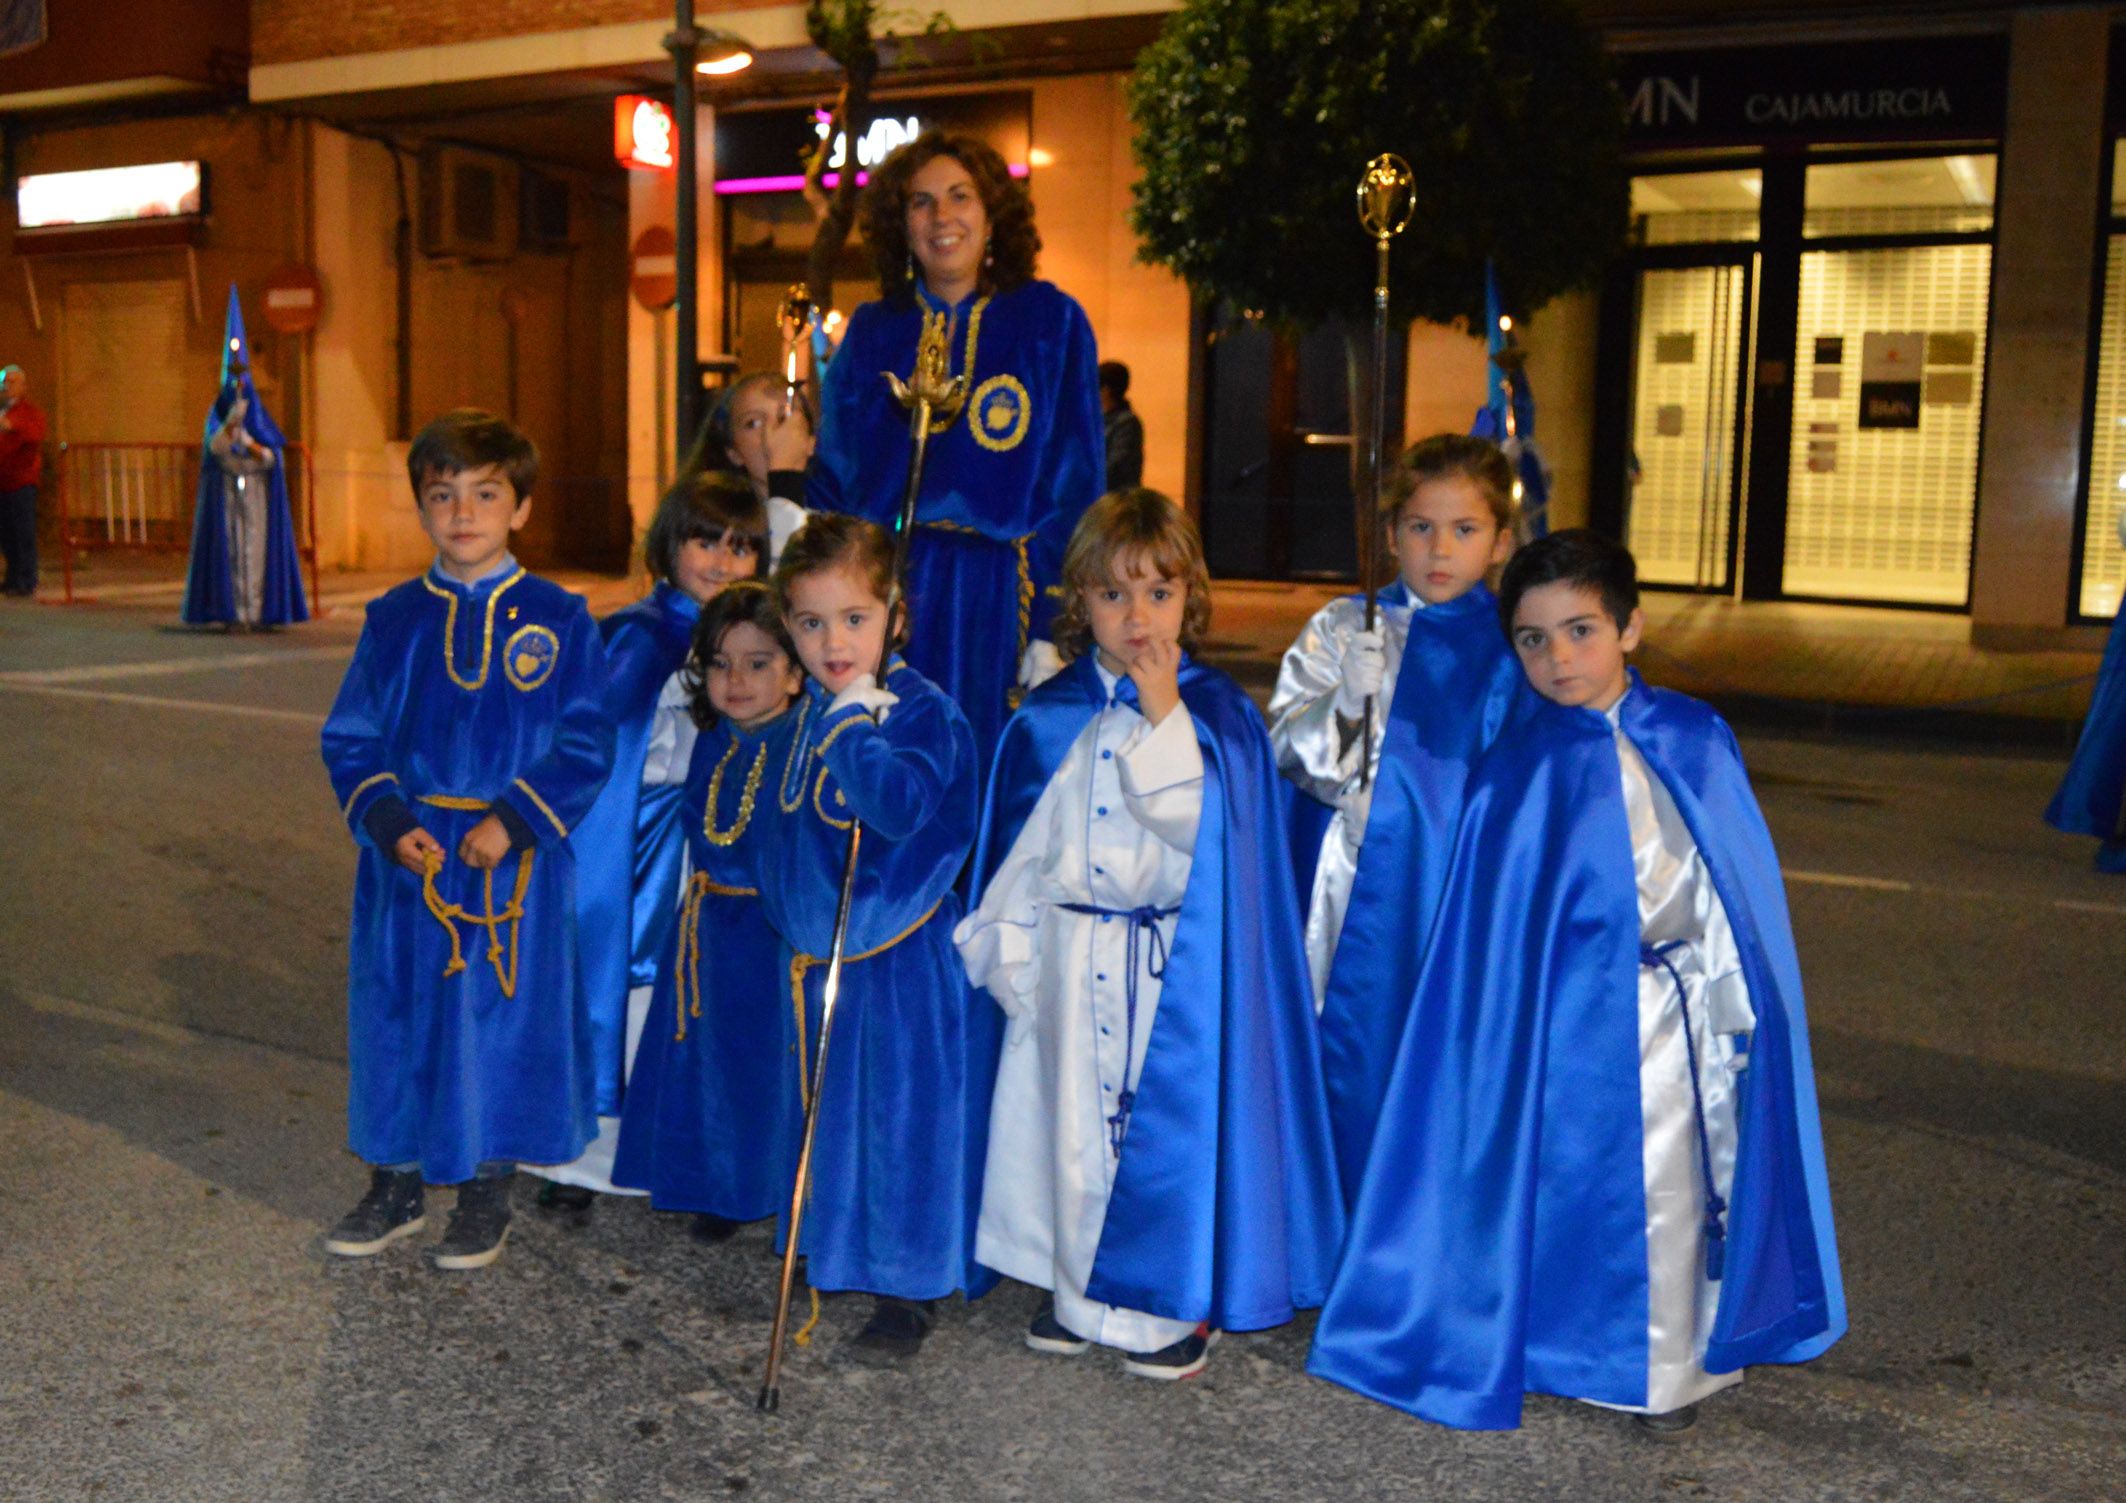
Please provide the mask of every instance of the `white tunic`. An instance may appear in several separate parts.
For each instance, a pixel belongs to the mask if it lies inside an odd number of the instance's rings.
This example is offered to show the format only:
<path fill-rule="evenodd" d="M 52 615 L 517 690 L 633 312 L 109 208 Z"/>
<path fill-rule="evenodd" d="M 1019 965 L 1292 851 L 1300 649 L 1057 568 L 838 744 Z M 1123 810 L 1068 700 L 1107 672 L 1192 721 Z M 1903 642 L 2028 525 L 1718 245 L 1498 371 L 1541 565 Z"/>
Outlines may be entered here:
<path fill-rule="evenodd" d="M 1355 807 L 1360 767 L 1356 735 L 1347 743 L 1338 725 L 1335 705 L 1346 645 L 1364 627 L 1364 600 L 1341 596 L 1318 611 L 1285 654 L 1268 713 L 1271 739 L 1281 772 L 1298 787 L 1336 810 L 1322 842 L 1306 919 L 1305 943 L 1317 1012 L 1323 1004 L 1333 958 L 1355 877 L 1357 853 L 1363 833 L 1363 812 Z M 1382 598 L 1378 604 L 1385 659 L 1382 687 L 1376 702 L 1367 756 L 1376 770 L 1414 606 Z"/>
<path fill-rule="evenodd" d="M 1100 668 L 1109 703 L 1079 734 L 972 913 L 959 923 L 954 936 L 973 985 L 987 989 L 1012 1020 L 997 1076 L 976 1252 L 983 1265 L 1054 1293 L 1057 1321 L 1076 1335 L 1138 1354 L 1157 1351 L 1191 1334 L 1192 1324 L 1105 1305 L 1085 1296 L 1119 1160 L 1110 1132 L 1120 1090 L 1136 1088 L 1157 1011 L 1162 982 L 1149 971 L 1165 947 L 1138 933 L 1135 1035 L 1130 1028 L 1127 977 L 1130 922 L 1065 910 L 1063 902 L 1113 909 L 1177 908 L 1187 887 L 1202 801 L 1203 763 L 1190 713 L 1180 706 L 1153 728 L 1132 705 L 1114 702 L 1115 677 Z M 1157 923 L 1160 940 L 1170 944 L 1178 918 L 1170 914 Z"/>
<path fill-rule="evenodd" d="M 1705 1175 L 1690 1084 L 1691 1065 L 1676 977 L 1658 963 L 1642 963 L 1637 983 L 1649 1299 L 1647 1413 L 1671 1412 L 1740 1381 L 1741 1373 L 1707 1374 L 1702 1365 L 1718 1306 L 1720 1284 L 1704 1277 Z M 1642 944 L 1662 948 L 1687 989 L 1714 1183 L 1723 1201 L 1730 1197 L 1737 1149 L 1737 1075 L 1748 1063 L 1739 1039 L 1756 1026 L 1734 936 L 1703 859 L 1672 797 L 1621 728 L 1615 732 L 1634 859 Z M 1622 702 L 1608 713 L 1615 728 Z"/>

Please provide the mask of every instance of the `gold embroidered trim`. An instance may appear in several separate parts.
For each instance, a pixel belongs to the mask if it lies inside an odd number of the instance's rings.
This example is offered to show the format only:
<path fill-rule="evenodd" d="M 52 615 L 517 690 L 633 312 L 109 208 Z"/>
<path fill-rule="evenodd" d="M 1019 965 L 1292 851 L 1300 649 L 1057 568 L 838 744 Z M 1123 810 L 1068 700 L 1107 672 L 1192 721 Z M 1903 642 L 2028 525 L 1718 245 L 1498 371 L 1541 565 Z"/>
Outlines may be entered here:
<path fill-rule="evenodd" d="M 826 782 L 831 770 L 823 766 L 815 783 L 812 801 L 815 812 L 821 820 L 836 830 L 848 830 L 854 822 L 854 815 L 845 820 L 837 819 L 826 812 L 821 802 Z M 847 809 L 846 797 L 838 786 L 836 791 L 837 805 Z"/>
<path fill-rule="evenodd" d="M 521 790 L 549 820 L 562 838 L 567 838 L 569 830 L 542 797 L 522 778 L 513 779 L 513 786 Z"/>
<path fill-rule="evenodd" d="M 728 847 L 744 833 L 753 814 L 757 795 L 763 777 L 768 749 L 765 743 L 760 746 L 745 779 L 734 824 L 727 830 L 717 830 L 716 820 L 723 780 L 726 770 L 739 748 L 739 741 L 732 736 L 726 751 L 715 767 L 708 786 L 703 827 L 704 838 L 713 846 Z"/>
<path fill-rule="evenodd" d="M 491 666 L 495 612 L 501 596 L 524 577 L 527 571 L 521 567 L 495 587 L 488 597 L 485 608 L 480 667 L 477 676 L 469 682 L 459 674 L 454 656 L 455 624 L 459 598 L 458 593 L 438 585 L 424 574 L 421 582 L 431 593 L 445 599 L 448 606 L 444 635 L 443 650 L 446 672 L 454 684 L 470 693 L 484 687 Z"/>
<path fill-rule="evenodd" d="M 826 751 L 842 734 L 861 721 L 871 720 L 870 715 L 853 716 L 838 725 L 813 748 L 813 756 L 823 758 Z"/>
<path fill-rule="evenodd" d="M 793 731 L 778 789 L 778 806 L 785 814 L 797 812 L 804 800 L 804 770 L 809 762 L 809 718 L 812 704 L 808 695 L 799 709 L 799 722 Z M 793 770 L 798 774 L 795 792 L 791 792 L 791 777 Z"/>
<path fill-rule="evenodd" d="M 491 810 L 493 800 L 462 796 L 435 794 L 419 795 L 416 801 L 422 804 L 459 812 L 482 812 Z"/>
<path fill-rule="evenodd" d="M 1016 448 L 1025 438 L 1030 428 L 1032 401 L 1026 388 L 1016 377 L 1009 374 L 999 374 L 988 379 L 977 388 L 968 402 L 970 432 L 980 446 L 992 452 L 1003 453 Z M 993 435 L 988 411 L 1002 393 L 1009 393 L 1016 399 L 1016 413 L 1007 430 Z"/>
<path fill-rule="evenodd" d="M 350 794 L 343 808 L 343 819 L 352 820 L 352 809 L 363 793 L 373 786 L 386 781 L 395 782 L 399 781 L 396 774 L 388 771 L 371 775 L 358 784 Z"/>

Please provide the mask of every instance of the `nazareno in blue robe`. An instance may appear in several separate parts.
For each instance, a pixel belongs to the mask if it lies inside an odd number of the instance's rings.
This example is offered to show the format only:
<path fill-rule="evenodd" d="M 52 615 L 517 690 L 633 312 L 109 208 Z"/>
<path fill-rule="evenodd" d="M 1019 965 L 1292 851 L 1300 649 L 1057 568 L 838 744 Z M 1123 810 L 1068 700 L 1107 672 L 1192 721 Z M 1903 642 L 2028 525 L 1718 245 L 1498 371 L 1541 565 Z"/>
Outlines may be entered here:
<path fill-rule="evenodd" d="M 1496 596 L 1481 583 L 1454 600 L 1414 610 L 1385 726 L 1366 827 L 1320 1018 L 1321 1052 L 1340 1182 L 1347 1204 L 1354 1201 L 1419 972 L 1424 946 L 1446 881 L 1467 780 L 1473 765 L 1515 713 L 1524 713 L 1533 695 L 1499 623 Z"/>
<path fill-rule="evenodd" d="M 948 311 L 953 320 L 952 369 L 968 376 L 968 403 L 947 429 L 929 438 L 908 574 L 914 631 L 905 651 L 908 662 L 953 697 L 969 721 L 983 769 L 1017 695 L 1018 665 L 1028 639 L 1049 637 L 1064 548 L 1079 518 L 1104 489 L 1105 452 L 1094 336 L 1081 306 L 1054 285 L 1036 279 L 1004 293 L 975 295 L 950 309 L 923 293 L 899 305 L 876 300 L 857 307 L 823 382 L 820 435 L 807 485 L 807 505 L 894 525 L 904 500 L 911 446 L 908 414 L 893 397 L 882 373 L 911 374 L 924 310 Z"/>
<path fill-rule="evenodd" d="M 685 661 L 700 607 L 682 591 L 661 581 L 650 595 L 599 622 L 608 670 L 607 708 L 616 728 L 612 777 L 571 838 L 576 860 L 579 957 L 594 1041 L 598 1112 L 603 1116 L 618 1115 L 625 1092 L 627 997 L 633 987 L 654 985 L 671 952 L 680 896 L 680 876 L 685 840 L 678 817 L 683 787 L 675 783 L 645 789 L 641 781 L 658 698 L 667 680 Z"/>
<path fill-rule="evenodd" d="M 1110 1305 L 1238 1331 L 1276 1326 L 1324 1298 L 1344 1228 L 1321 1084 L 1298 893 L 1290 886 L 1284 803 L 1292 794 L 1280 776 L 1260 714 L 1238 685 L 1218 670 L 1185 659 L 1180 676 L 1182 699 L 1194 721 L 1205 770 L 1202 810 L 1190 871 L 1087 1295 Z M 1002 860 L 1077 737 L 1106 699 L 1089 653 L 1029 694 L 999 745 L 976 867 L 984 883 Z"/>
<path fill-rule="evenodd" d="M 692 866 L 673 950 L 661 965 L 624 1107 L 613 1174 L 614 1184 L 648 1191 L 657 1209 L 710 1213 L 737 1222 L 775 1215 L 787 1208 L 803 1122 L 796 1032 L 785 953 L 759 902 L 757 864 L 767 813 L 799 717 L 788 713 L 752 733 L 721 722 L 698 740 L 677 816 Z"/>
<path fill-rule="evenodd" d="M 2096 836 L 2104 842 L 2096 859 L 2099 869 L 2126 874 L 2126 611 L 2121 612 L 2110 633 L 2089 711 L 2067 771 L 2046 812 L 2046 821 L 2064 832 Z"/>
<path fill-rule="evenodd" d="M 880 725 L 856 706 L 828 715 L 829 697 L 813 682 L 796 709 L 788 751 L 771 775 L 754 818 L 771 817 L 758 854 L 761 905 L 783 940 L 782 967 L 793 1023 L 802 1004 L 804 1051 L 809 1076 L 852 815 L 864 828 L 802 1241 L 811 1286 L 920 1299 L 941 1297 L 969 1285 L 991 1078 L 978 1070 L 996 1055 L 995 1008 L 972 995 L 951 937 L 961 909 L 953 889 L 973 845 L 979 806 L 971 732 L 954 702 L 915 670 L 894 658 L 883 684 L 900 699 Z"/>
<path fill-rule="evenodd" d="M 567 1163 L 596 1133 L 591 1034 L 578 969 L 572 830 L 592 806 L 611 768 L 613 737 L 599 634 L 580 598 L 513 565 L 468 587 L 433 570 L 371 602 L 362 636 L 322 735 L 323 755 L 344 817 L 359 846 L 349 976 L 349 1147 L 372 1165 L 417 1162 L 432 1182 L 462 1182 L 485 1160 Z M 371 838 L 370 814 L 382 800 L 397 800 L 449 853 L 433 884 L 435 901 L 473 917 L 439 918 L 417 877 Z M 494 804 L 537 842 L 506 857 L 488 882 L 456 858 L 456 846 Z M 521 920 L 474 921 L 511 912 L 521 882 Z"/>
<path fill-rule="evenodd" d="M 1333 1290 L 1319 1323 L 1307 1370 L 1423 1418 L 1462 1428 L 1515 1428 L 1526 1391 L 1632 1406 L 1646 1401 L 1648 1285 L 1638 1027 L 1640 917 L 1615 736 L 1601 712 L 1542 703 L 1494 746 L 1471 780 L 1454 862 Z M 1700 850 L 1735 935 L 1756 1026 L 1739 1088 L 1739 1149 L 1728 1213 L 1725 1274 L 1704 1366 L 1713 1373 L 1815 1358 L 1847 1327 L 1799 973 L 1778 862 L 1731 732 L 1707 705 L 1644 685 L 1634 674 L 1620 725 L 1670 793 Z"/>
<path fill-rule="evenodd" d="M 220 391 L 204 427 L 190 556 L 181 618 L 186 624 L 199 625 L 235 622 L 237 615 L 227 539 L 223 469 L 206 447 L 225 422 L 240 391 L 247 403 L 242 426 L 249 437 L 272 454 L 275 463 L 259 478 L 267 488 L 265 570 L 258 625 L 291 625 L 309 620 L 286 475 L 286 438 L 259 398 L 249 370 L 251 355 L 236 288 L 232 283 L 225 320 Z M 246 368 L 240 376 L 232 375 L 232 362 L 240 359 Z"/>

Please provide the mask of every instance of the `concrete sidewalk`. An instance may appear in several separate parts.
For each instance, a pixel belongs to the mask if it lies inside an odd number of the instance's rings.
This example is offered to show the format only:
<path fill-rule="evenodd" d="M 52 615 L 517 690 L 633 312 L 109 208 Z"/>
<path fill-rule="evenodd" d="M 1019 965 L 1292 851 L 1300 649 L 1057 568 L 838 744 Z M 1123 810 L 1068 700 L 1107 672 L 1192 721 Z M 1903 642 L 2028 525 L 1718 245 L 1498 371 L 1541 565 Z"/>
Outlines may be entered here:
<path fill-rule="evenodd" d="M 1647 635 L 1636 661 L 1648 680 L 1708 699 L 1734 719 L 1766 728 L 1944 736 L 2069 749 L 2088 707 L 2100 654 L 2080 651 L 2002 652 L 1973 647 L 1967 618 L 1945 613 L 1787 602 L 1748 602 L 1668 592 L 1646 594 Z M 1312 613 L 1343 587 L 1219 580 L 1208 656 L 1266 699 L 1282 653 Z M 177 613 L 183 592 L 171 560 L 128 561 L 76 575 L 84 609 Z M 330 572 L 323 579 L 321 619 L 343 630 L 359 622 L 360 607 L 404 578 L 403 571 Z M 562 570 L 552 577 L 586 596 L 594 613 L 603 615 L 640 596 L 638 579 Z M 58 587 L 49 579 L 39 601 L 58 604 Z"/>

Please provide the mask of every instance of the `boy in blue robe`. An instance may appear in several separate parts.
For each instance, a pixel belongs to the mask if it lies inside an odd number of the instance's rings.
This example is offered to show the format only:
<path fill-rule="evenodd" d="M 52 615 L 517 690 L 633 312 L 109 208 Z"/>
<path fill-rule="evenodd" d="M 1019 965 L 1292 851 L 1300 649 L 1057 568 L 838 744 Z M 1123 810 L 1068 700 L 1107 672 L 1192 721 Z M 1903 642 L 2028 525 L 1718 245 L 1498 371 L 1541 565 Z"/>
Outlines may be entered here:
<path fill-rule="evenodd" d="M 2068 769 L 2047 810 L 2046 822 L 2064 832 L 2095 836 L 2101 841 L 2094 860 L 2098 871 L 2126 875 L 2126 610 L 2121 610 L 2110 632 L 2092 701 Z M 2122 507 L 2116 520 L 2122 545 L 2126 547 L 2126 507 Z"/>
<path fill-rule="evenodd" d="M 360 850 L 351 938 L 349 1148 L 374 1167 L 369 1194 L 326 1236 L 326 1250 L 345 1257 L 371 1256 L 424 1225 L 423 1181 L 463 1184 L 434 1264 L 459 1270 L 491 1264 L 506 1240 L 514 1164 L 573 1160 L 595 1132 L 593 1045 L 578 971 L 571 831 L 593 805 L 610 771 L 614 742 L 599 635 L 581 598 L 528 574 L 509 554 L 509 536 L 527 520 L 538 461 L 533 443 L 504 419 L 462 408 L 426 426 L 407 457 L 422 527 L 438 549 L 433 568 L 375 601 L 321 740 L 334 791 Z"/>
<path fill-rule="evenodd" d="M 1235 682 L 1186 656 L 1209 625 L 1209 578 L 1195 526 L 1167 497 L 1139 488 L 1105 496 L 1082 519 L 1067 550 L 1059 643 L 1074 661 L 1030 694 L 1001 741 L 977 865 L 983 898 L 955 935 L 969 975 L 1013 1021 L 997 1072 L 976 1250 L 984 1266 L 1052 1293 L 1024 1337 L 1032 1351 L 1077 1357 L 1095 1342 L 1121 1350 L 1130 1375 L 1169 1381 L 1200 1373 L 1218 1331 L 1278 1326 L 1323 1297 L 1342 1230 L 1281 804 L 1285 800 L 1258 712 Z"/>
<path fill-rule="evenodd" d="M 1541 705 L 1497 742 L 1472 777 L 1454 861 L 1335 1282 L 1308 1361 L 1309 1371 L 1431 1420 L 1463 1428 L 1515 1428 L 1526 1392 L 1547 1392 L 1635 1412 L 1655 1431 L 1687 1428 L 1700 1398 L 1738 1381 L 1744 1365 L 1813 1359 L 1846 1328 L 1797 961 L 1776 857 L 1730 730 L 1706 705 L 1644 684 L 1625 664 L 1642 631 L 1633 560 L 1620 544 L 1574 529 L 1526 545 L 1503 575 L 1500 610 Z"/>
<path fill-rule="evenodd" d="M 699 470 L 682 477 L 663 498 L 644 539 L 644 561 L 656 584 L 648 597 L 612 614 L 599 624 L 609 674 L 607 702 L 616 730 L 614 769 L 606 788 L 571 837 L 577 866 L 579 957 L 594 1038 L 599 1135 L 576 1162 L 540 1167 L 542 1208 L 582 1214 L 599 1193 L 615 1193 L 612 1171 L 623 1103 L 658 974 L 671 958 L 686 841 L 677 815 L 696 736 L 689 696 L 679 678 L 701 609 L 733 582 L 759 579 L 769 548 L 769 516 L 743 477 L 728 472 Z"/>
<path fill-rule="evenodd" d="M 1503 560 L 1511 542 L 1513 473 L 1504 452 L 1485 439 L 1447 433 L 1422 440 L 1403 455 L 1391 478 L 1384 525 L 1400 577 L 1378 596 L 1378 625 L 1366 631 L 1363 596 L 1342 597 L 1323 606 L 1285 655 L 1268 714 L 1280 768 L 1297 787 L 1334 810 L 1315 860 L 1305 939 L 1320 1017 L 1323 1070 L 1343 1196 L 1354 1199 L 1448 866 L 1469 770 L 1512 715 L 1524 710 L 1531 693 L 1506 641 L 1485 575 Z M 1374 704 L 1370 744 L 1361 745 L 1368 699 Z"/>

